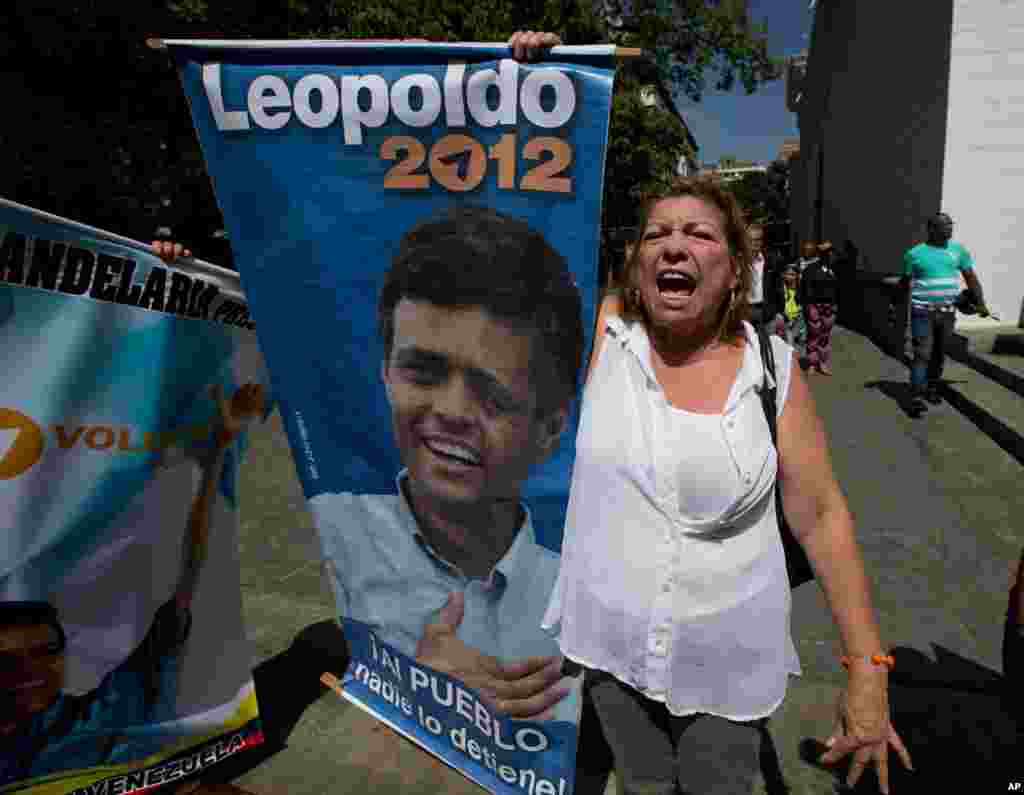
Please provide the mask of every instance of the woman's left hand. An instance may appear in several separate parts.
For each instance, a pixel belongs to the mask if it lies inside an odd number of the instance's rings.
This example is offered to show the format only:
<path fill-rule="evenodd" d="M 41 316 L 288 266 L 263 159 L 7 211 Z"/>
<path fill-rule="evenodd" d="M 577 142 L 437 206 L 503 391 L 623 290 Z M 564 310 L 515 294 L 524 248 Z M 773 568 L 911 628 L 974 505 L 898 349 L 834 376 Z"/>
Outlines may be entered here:
<path fill-rule="evenodd" d="M 853 788 L 870 762 L 875 765 L 881 791 L 888 795 L 888 750 L 890 745 L 895 749 L 905 767 L 913 771 L 910 754 L 889 719 L 889 713 L 887 672 L 874 669 L 861 669 L 853 662 L 847 688 L 840 698 L 837 708 L 837 725 L 826 745 L 830 749 L 818 759 L 820 763 L 828 765 L 834 764 L 852 753 L 853 757 L 846 784 Z"/>

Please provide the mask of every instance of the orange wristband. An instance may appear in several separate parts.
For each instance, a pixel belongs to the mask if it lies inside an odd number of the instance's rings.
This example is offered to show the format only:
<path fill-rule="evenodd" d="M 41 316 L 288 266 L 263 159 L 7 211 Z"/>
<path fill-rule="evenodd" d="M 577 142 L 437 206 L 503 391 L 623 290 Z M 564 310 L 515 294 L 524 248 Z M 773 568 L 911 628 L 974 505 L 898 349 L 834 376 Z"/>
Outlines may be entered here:
<path fill-rule="evenodd" d="M 229 431 L 223 429 L 219 429 L 216 434 L 216 441 L 219 447 L 224 448 L 233 441 L 235 434 Z"/>
<path fill-rule="evenodd" d="M 894 669 L 895 661 L 894 656 L 876 654 L 876 655 L 853 657 L 844 655 L 840 657 L 840 661 L 844 668 L 848 668 L 853 661 L 862 660 L 877 666 L 884 665 L 890 670 Z"/>

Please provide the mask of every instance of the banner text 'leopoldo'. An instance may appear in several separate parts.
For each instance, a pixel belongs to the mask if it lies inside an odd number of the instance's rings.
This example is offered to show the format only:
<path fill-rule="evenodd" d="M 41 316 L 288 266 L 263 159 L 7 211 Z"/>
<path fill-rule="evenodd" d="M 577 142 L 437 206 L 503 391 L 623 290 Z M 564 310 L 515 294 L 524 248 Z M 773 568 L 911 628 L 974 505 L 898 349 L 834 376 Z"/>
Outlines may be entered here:
<path fill-rule="evenodd" d="M 573 193 L 573 177 L 563 175 L 573 161 L 573 144 L 556 133 L 572 120 L 576 107 L 576 88 L 568 74 L 556 68 L 534 68 L 525 73 L 514 59 L 501 59 L 496 69 L 479 69 L 468 75 L 464 63 L 449 63 L 442 80 L 425 73 L 408 74 L 390 83 L 380 74 L 307 74 L 292 83 L 277 74 L 261 74 L 247 83 L 245 108 L 227 108 L 221 84 L 221 64 L 209 62 L 202 67 L 203 88 L 218 132 L 278 131 L 292 123 L 316 130 L 340 125 L 343 146 L 365 147 L 364 131 L 397 122 L 415 132 L 442 122 L 450 131 L 465 127 L 465 132 L 450 132 L 434 141 L 424 140 L 423 134 L 389 135 L 378 146 L 379 159 L 394 162 L 383 178 L 384 189 L 427 190 L 434 183 L 453 193 L 475 190 L 489 175 L 501 190 Z M 530 133 L 521 137 L 517 131 L 504 132 L 494 143 L 484 144 L 471 127 L 529 129 Z"/>

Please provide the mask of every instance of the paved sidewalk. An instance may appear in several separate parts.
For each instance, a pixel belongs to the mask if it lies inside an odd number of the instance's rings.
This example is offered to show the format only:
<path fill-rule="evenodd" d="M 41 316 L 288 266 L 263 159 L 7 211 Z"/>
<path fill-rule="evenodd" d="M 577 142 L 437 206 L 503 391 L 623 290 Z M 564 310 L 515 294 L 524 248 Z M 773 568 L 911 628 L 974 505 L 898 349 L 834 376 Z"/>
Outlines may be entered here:
<path fill-rule="evenodd" d="M 993 755 L 998 745 L 1012 743 L 1012 728 L 999 707 L 1000 652 L 1009 574 L 1024 545 L 1022 467 L 948 405 L 932 408 L 922 420 L 909 419 L 891 397 L 906 380 L 906 369 L 859 335 L 837 328 L 834 352 L 835 377 L 811 376 L 812 387 L 830 435 L 835 469 L 852 506 L 875 590 L 883 634 L 898 659 L 891 695 L 896 721 L 920 772 L 913 779 L 900 774 L 895 760 L 893 792 L 934 791 L 935 781 L 962 779 L 965 772 L 977 783 L 994 774 Z M 299 629 L 332 614 L 330 599 L 320 577 L 318 548 L 277 415 L 253 437 L 252 456 L 243 470 L 241 565 L 246 619 L 254 645 L 254 663 L 285 648 Z M 260 795 L 340 795 L 371 792 L 432 795 L 439 792 L 478 795 L 483 791 L 330 693 L 308 710 L 290 738 L 289 747 L 235 783 Z M 810 741 L 826 739 L 832 727 L 835 701 L 845 677 L 836 660 L 838 638 L 820 590 L 809 584 L 794 594 L 793 628 L 805 675 L 793 681 L 786 702 L 770 723 L 774 749 L 764 757 L 768 777 L 758 785 L 757 793 L 779 793 L 779 774 L 793 794 L 834 792 L 836 775 L 804 761 Z M 1005 792 L 1010 778 L 1000 772 L 998 791 Z M 1024 761 L 1010 774 L 1024 780 Z"/>

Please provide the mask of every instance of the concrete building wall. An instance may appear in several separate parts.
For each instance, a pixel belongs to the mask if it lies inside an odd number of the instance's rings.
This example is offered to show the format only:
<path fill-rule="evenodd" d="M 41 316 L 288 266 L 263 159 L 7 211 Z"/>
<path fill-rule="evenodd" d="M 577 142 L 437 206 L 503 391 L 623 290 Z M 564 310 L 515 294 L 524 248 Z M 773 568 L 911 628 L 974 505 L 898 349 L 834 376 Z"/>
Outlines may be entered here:
<path fill-rule="evenodd" d="M 793 243 L 797 250 L 802 242 L 815 239 L 815 209 L 817 177 L 817 158 L 818 146 L 814 140 L 803 141 L 800 155 L 791 162 L 791 218 Z"/>
<path fill-rule="evenodd" d="M 881 274 L 898 272 L 904 250 L 924 237 L 923 218 L 941 207 L 953 0 L 832 0 L 817 4 L 803 97 L 797 109 L 801 134 L 800 179 L 793 211 L 797 240 L 824 238 L 840 244 L 849 237 L 861 248 L 864 269 Z"/>
<path fill-rule="evenodd" d="M 970 0 L 956 0 L 954 9 L 949 94 L 949 114 L 941 208 L 952 215 L 956 224 L 954 234 L 973 253 L 989 306 L 1007 322 L 1024 322 L 1024 4 Z"/>

